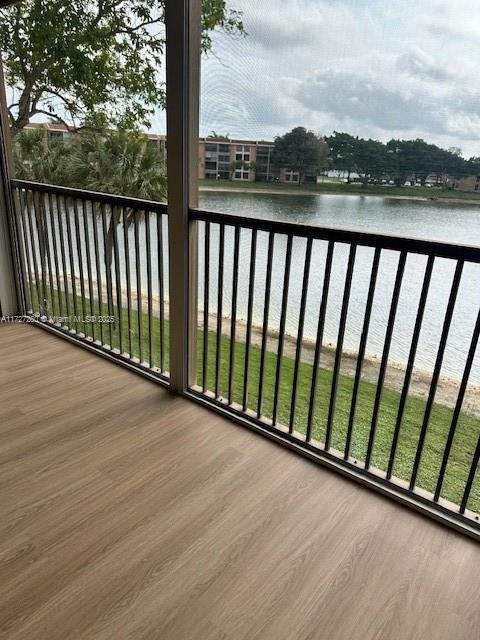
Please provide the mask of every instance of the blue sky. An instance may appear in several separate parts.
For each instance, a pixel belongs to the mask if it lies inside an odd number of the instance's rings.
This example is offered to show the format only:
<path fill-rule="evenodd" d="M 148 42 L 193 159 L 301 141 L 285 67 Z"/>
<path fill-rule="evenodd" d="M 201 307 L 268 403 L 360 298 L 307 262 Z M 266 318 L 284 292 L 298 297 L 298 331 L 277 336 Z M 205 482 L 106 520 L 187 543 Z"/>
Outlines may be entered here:
<path fill-rule="evenodd" d="M 220 33 L 214 35 L 214 53 L 202 61 L 202 83 L 201 133 L 228 133 L 233 137 L 271 138 L 298 125 L 303 125 L 321 134 L 329 134 L 335 130 L 386 140 L 392 137 L 421 137 L 445 147 L 456 146 L 461 148 L 465 156 L 480 155 L 480 3 L 464 0 L 430 0 L 426 2 L 369 0 L 291 0 L 287 3 L 276 0 L 229 0 L 229 6 L 242 11 L 247 37 L 232 38 Z M 163 118 L 159 115 L 155 128 L 162 128 Z"/>

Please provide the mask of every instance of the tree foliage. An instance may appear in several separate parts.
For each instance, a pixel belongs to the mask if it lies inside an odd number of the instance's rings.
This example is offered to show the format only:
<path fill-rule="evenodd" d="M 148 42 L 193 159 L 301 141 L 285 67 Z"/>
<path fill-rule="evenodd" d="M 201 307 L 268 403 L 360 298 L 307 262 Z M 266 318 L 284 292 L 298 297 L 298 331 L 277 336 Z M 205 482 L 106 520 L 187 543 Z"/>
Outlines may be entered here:
<path fill-rule="evenodd" d="M 458 148 L 443 149 L 433 144 L 428 143 L 421 139 L 407 140 L 393 139 L 385 144 L 376 140 L 358 138 L 346 133 L 334 132 L 332 136 L 325 138 L 330 150 L 332 166 L 339 170 L 346 171 L 349 176 L 353 172 L 358 173 L 366 183 L 369 179 L 376 180 L 383 178 L 393 179 L 397 185 L 403 185 L 407 179 L 412 177 L 424 184 L 429 174 L 436 174 L 440 178 L 447 175 L 457 175 L 478 173 L 479 164 L 477 159 L 473 158 L 466 160 L 462 157 Z"/>
<path fill-rule="evenodd" d="M 156 108 L 165 106 L 165 85 L 159 79 L 158 73 L 163 63 L 165 50 L 164 0 L 25 0 L 22 4 L 0 10 L 0 47 L 2 51 L 6 83 L 15 96 L 8 105 L 11 129 L 15 135 L 37 114 L 48 115 L 57 121 L 72 126 L 87 122 L 103 128 L 108 124 L 128 128 L 135 126 L 147 126 Z M 220 29 L 232 34 L 244 32 L 240 13 L 227 8 L 225 0 L 204 0 L 202 4 L 202 48 L 207 53 L 211 47 L 211 32 Z"/>
<path fill-rule="evenodd" d="M 44 129 L 25 130 L 15 137 L 14 152 L 17 177 L 24 179 L 118 195 L 123 195 L 150 200 L 165 201 L 167 196 L 167 184 L 164 158 L 158 149 L 150 144 L 145 136 L 136 131 L 110 130 L 103 132 L 84 130 L 75 134 L 65 141 L 47 140 Z M 122 220 L 122 211 L 117 207 L 112 207 L 105 239 L 105 260 L 107 269 L 111 271 L 115 230 Z M 126 224 L 131 225 L 136 214 L 134 210 L 126 209 Z M 43 228 L 43 220 L 36 207 L 32 207 L 36 218 L 37 228 Z M 46 258 L 46 247 L 42 242 L 39 248 L 40 260 L 43 265 Z M 94 208 L 95 216 L 101 213 L 97 204 Z"/>
<path fill-rule="evenodd" d="M 285 168 L 289 170 L 298 172 L 300 178 L 299 182 L 302 183 L 305 176 L 309 171 L 318 172 L 325 167 L 329 151 L 328 146 L 324 140 L 311 131 L 309 131 L 303 127 L 296 127 L 289 132 L 282 136 L 276 137 L 274 141 L 274 149 L 272 155 L 272 163 L 278 168 Z"/>
<path fill-rule="evenodd" d="M 44 129 L 25 130 L 16 136 L 14 148 L 16 174 L 18 178 L 113 194 L 152 200 L 166 200 L 167 186 L 164 157 L 158 149 L 150 144 L 144 135 L 134 131 L 110 130 L 103 132 L 84 130 L 64 141 L 50 140 L 47 145 Z"/>
<path fill-rule="evenodd" d="M 393 139 L 386 144 L 387 148 L 394 156 L 396 161 L 397 175 L 399 179 L 404 181 L 412 172 L 423 185 L 429 173 L 457 175 L 468 171 L 468 163 L 456 151 L 446 150 L 441 148 L 433 144 L 428 143 L 421 139 L 407 140 L 397 140 Z"/>

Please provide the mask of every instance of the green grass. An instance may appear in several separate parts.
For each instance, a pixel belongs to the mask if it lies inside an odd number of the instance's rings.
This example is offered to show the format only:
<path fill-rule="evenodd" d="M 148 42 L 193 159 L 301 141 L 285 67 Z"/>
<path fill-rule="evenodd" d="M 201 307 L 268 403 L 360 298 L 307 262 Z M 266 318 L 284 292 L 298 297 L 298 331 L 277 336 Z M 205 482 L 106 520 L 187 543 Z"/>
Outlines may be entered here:
<path fill-rule="evenodd" d="M 306 184 L 300 185 L 284 183 L 272 183 L 241 181 L 215 180 L 205 180 L 200 180 L 200 187 L 240 189 L 254 189 L 270 191 L 286 192 L 294 194 L 300 192 L 322 193 L 394 196 L 417 197 L 433 199 L 450 199 L 477 200 L 480 204 L 480 194 L 472 192 L 453 191 L 435 187 L 397 187 L 371 184 L 363 186 L 359 183 L 327 182 L 321 182 L 317 184 Z"/>
<path fill-rule="evenodd" d="M 442 496 L 458 505 L 462 497 L 476 444 L 480 433 L 480 419 L 462 413 L 458 424 L 443 485 Z M 416 485 L 433 492 L 435 485 L 453 412 L 449 407 L 434 403 Z M 425 407 L 425 400 L 408 396 L 397 452 L 394 475 L 409 481 Z M 400 396 L 398 392 L 385 388 L 383 392 L 371 465 L 383 470 L 387 467 Z M 365 458 L 376 388 L 374 384 L 362 381 L 360 386 L 350 454 L 361 463 Z M 354 378 L 340 374 L 337 396 L 331 446 L 340 451 L 344 450 Z M 319 369 L 317 399 L 312 437 L 320 442 L 324 441 L 332 377 L 331 370 Z M 295 430 L 305 435 L 306 430 L 313 368 L 311 364 L 302 362 L 299 369 L 298 389 Z M 283 356 L 278 408 L 278 423 L 289 425 L 294 362 L 292 358 Z M 271 419 L 272 413 L 277 355 L 268 351 L 266 355 L 262 414 Z M 260 347 L 250 346 L 248 407 L 256 411 L 258 398 L 260 358 Z M 235 341 L 234 351 L 233 400 L 238 403 L 242 401 L 245 355 L 245 343 Z M 221 344 L 220 388 L 223 397 L 227 396 L 230 353 L 230 339 L 222 335 Z M 213 391 L 215 380 L 216 334 L 209 330 L 207 388 Z M 152 324 L 152 341 L 153 363 L 157 368 L 160 363 L 160 320 L 154 316 Z M 468 506 L 473 511 L 480 512 L 480 473 L 477 473 Z M 139 331 L 138 315 L 134 309 L 131 319 L 131 333 L 134 356 L 139 357 L 138 337 Z M 148 313 L 142 313 L 141 320 L 144 345 L 143 360 L 149 360 L 148 343 L 149 330 Z M 202 384 L 203 330 L 198 330 L 198 383 Z M 168 345 L 170 324 L 165 320 L 163 328 L 165 351 L 165 371 L 169 368 Z M 125 307 L 122 314 L 122 327 L 124 350 L 128 352 L 128 321 Z M 119 348 L 119 321 L 113 326 L 113 346 Z M 51 315 L 59 315 L 58 296 L 55 291 Z M 77 328 L 88 336 L 93 336 L 91 324 Z M 108 325 L 103 325 L 104 342 L 110 342 Z M 72 316 L 74 311 L 73 298 L 70 294 L 68 300 Z M 77 311 L 82 314 L 81 298 L 77 296 Z M 100 328 L 97 324 L 95 338 L 100 339 Z M 104 299 L 103 316 L 108 314 Z M 100 311 L 96 303 L 94 313 L 98 315 Z M 66 314 L 66 305 L 63 299 L 63 313 Z"/>

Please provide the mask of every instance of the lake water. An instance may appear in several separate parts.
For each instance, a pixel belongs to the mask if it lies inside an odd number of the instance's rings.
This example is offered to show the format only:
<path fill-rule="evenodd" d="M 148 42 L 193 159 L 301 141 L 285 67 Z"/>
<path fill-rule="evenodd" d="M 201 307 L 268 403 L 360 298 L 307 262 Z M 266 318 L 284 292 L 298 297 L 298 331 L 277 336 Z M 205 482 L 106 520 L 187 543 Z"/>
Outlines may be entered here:
<path fill-rule="evenodd" d="M 323 226 L 401 235 L 480 246 L 480 206 L 374 197 L 370 196 L 260 194 L 204 191 L 200 195 L 200 208 L 222 212 Z M 480 265 L 465 264 L 441 374 L 458 379 L 462 373 L 480 303 Z M 416 367 L 429 371 L 433 369 L 455 265 L 451 260 L 436 259 L 416 359 Z M 424 256 L 408 255 L 399 302 L 389 360 L 405 364 L 408 356 L 426 262 Z M 381 357 L 399 253 L 391 251 L 382 251 L 366 354 Z M 344 348 L 357 351 L 359 345 L 374 249 L 360 247 L 357 251 L 344 343 Z M 335 249 L 324 337 L 325 343 L 336 344 L 349 246 L 338 244 Z M 314 241 L 304 331 L 304 337 L 314 339 L 316 334 L 326 252 L 326 242 Z M 287 324 L 287 333 L 297 334 L 306 240 L 295 239 L 293 245 Z M 274 329 L 279 325 L 286 240 L 285 236 L 277 236 L 274 255 L 269 325 Z M 259 233 L 257 243 L 257 263 L 253 315 L 255 324 L 262 324 L 268 234 Z M 245 230 L 241 235 L 238 317 L 246 318 L 248 288 L 248 271 L 251 233 Z M 233 248 L 233 230 L 227 228 L 225 250 L 224 315 L 229 315 L 231 307 Z M 218 228 L 213 224 L 210 266 L 210 310 L 215 313 L 218 275 Z M 478 347 L 470 381 L 480 385 L 480 349 Z M 201 305 L 203 280 L 200 276 L 200 301 Z M 203 230 L 201 226 L 199 235 L 202 242 Z M 203 260 L 201 241 L 200 265 Z"/>

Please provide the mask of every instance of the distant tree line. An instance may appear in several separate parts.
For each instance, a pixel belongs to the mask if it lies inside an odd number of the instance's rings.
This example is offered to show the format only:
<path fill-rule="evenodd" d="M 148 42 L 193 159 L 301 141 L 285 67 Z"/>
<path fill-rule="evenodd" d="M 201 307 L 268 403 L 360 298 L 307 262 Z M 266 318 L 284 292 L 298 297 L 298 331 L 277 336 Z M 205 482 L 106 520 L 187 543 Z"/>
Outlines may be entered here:
<path fill-rule="evenodd" d="M 302 127 L 296 127 L 286 134 L 275 138 L 272 162 L 277 169 L 283 168 L 298 172 L 300 184 L 307 173 L 335 170 L 345 173 L 348 182 L 354 174 L 364 183 L 389 180 L 399 187 L 412 178 L 424 185 L 428 177 L 434 174 L 438 183 L 444 182 L 447 176 L 480 175 L 480 157 L 472 157 L 467 160 L 462 157 L 461 149 L 452 147 L 447 150 L 418 138 L 413 140 L 392 139 L 386 143 L 372 139 L 365 139 L 342 132 L 335 132 L 330 136 L 322 137 Z"/>
<path fill-rule="evenodd" d="M 348 181 L 352 173 L 358 174 L 364 182 L 384 179 L 393 180 L 397 186 L 401 186 L 412 176 L 423 185 L 430 174 L 436 174 L 439 182 L 447 176 L 455 176 L 480 174 L 480 157 L 473 157 L 467 160 L 462 157 L 461 150 L 457 148 L 443 149 L 422 139 L 407 140 L 393 139 L 386 143 L 371 139 L 365 139 L 353 136 L 347 133 L 334 132 L 332 136 L 326 137 L 325 141 L 330 149 L 329 163 L 331 168 L 346 172 Z"/>

